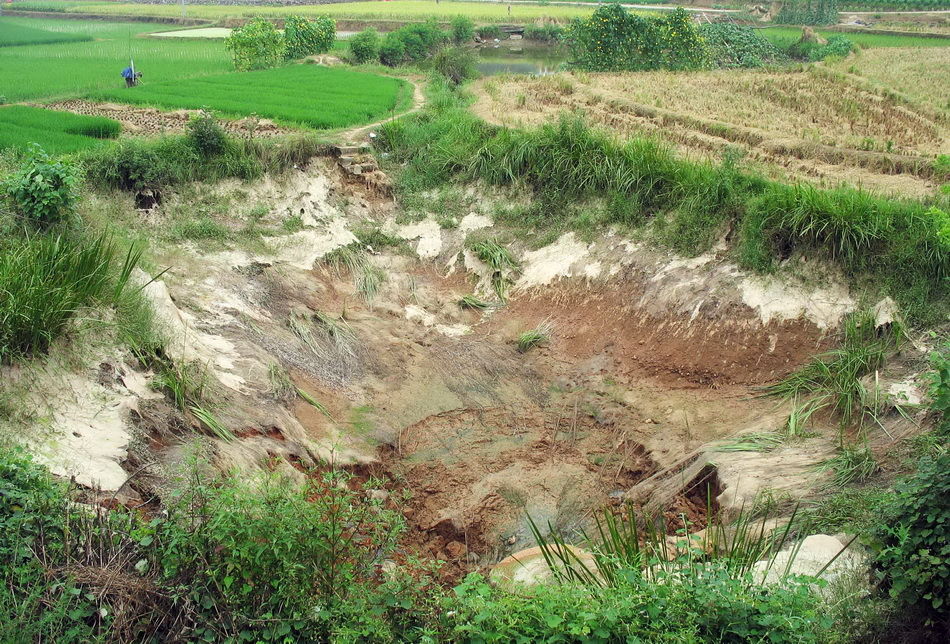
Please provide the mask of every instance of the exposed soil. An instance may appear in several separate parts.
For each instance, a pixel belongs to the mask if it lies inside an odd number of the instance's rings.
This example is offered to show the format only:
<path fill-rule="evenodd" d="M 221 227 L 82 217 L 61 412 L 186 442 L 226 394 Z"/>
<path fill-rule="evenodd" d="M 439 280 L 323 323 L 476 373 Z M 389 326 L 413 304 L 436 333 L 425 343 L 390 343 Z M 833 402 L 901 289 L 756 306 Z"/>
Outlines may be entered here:
<path fill-rule="evenodd" d="M 121 104 L 92 102 L 79 99 L 73 99 L 39 106 L 49 109 L 67 111 L 80 114 L 110 118 L 119 121 L 123 127 L 123 135 L 153 135 L 183 132 L 190 118 L 199 111 L 195 110 L 183 110 L 164 111 L 153 108 L 147 108 Z M 281 127 L 266 119 L 259 119 L 253 125 L 254 136 L 270 137 L 288 133 L 294 130 Z M 253 124 L 248 118 L 237 120 L 222 120 L 221 125 L 231 133 L 240 136 L 247 136 L 249 127 Z"/>

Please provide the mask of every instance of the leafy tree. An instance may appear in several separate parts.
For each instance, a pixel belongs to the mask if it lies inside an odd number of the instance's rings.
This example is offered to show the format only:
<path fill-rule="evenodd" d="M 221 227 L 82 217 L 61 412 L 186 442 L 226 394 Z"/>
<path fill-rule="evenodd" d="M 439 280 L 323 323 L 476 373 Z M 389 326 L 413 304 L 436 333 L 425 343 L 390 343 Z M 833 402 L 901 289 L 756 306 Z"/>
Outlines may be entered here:
<path fill-rule="evenodd" d="M 336 25 L 334 20 L 325 16 L 308 19 L 293 15 L 286 17 L 284 35 L 285 49 L 284 56 L 288 59 L 296 59 L 329 51 L 333 44 L 336 34 Z"/>
<path fill-rule="evenodd" d="M 272 23 L 265 19 L 258 17 L 253 19 L 243 26 L 232 31 L 225 41 L 225 47 L 231 54 L 236 70 L 243 71 L 269 68 L 279 65 L 284 58 L 285 46 L 284 38 Z"/>
<path fill-rule="evenodd" d="M 38 228 L 44 229 L 63 221 L 72 213 L 77 195 L 77 172 L 75 166 L 67 160 L 52 159 L 37 144 L 31 150 L 24 164 L 0 185 L 12 203 L 15 212 Z"/>

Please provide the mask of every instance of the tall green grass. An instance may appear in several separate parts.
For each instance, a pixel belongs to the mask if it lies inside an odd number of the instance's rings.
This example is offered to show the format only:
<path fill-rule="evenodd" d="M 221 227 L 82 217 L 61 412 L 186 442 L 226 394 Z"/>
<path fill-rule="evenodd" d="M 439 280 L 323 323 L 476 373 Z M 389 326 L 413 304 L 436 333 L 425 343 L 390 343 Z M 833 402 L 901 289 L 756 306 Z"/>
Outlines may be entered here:
<path fill-rule="evenodd" d="M 50 44 L 64 42 L 87 41 L 92 40 L 92 36 L 83 34 L 55 32 L 39 29 L 29 26 L 12 22 L 8 19 L 0 18 L 0 47 L 24 45 Z"/>
<path fill-rule="evenodd" d="M 38 235 L 22 238 L 6 237 L 0 243 L 0 363 L 47 350 L 51 343 L 66 330 L 71 321 L 82 308 L 97 305 L 113 306 L 122 303 L 132 271 L 141 257 L 141 249 L 135 246 L 124 249 L 108 236 L 100 235 L 91 239 L 65 233 L 61 235 Z"/>
<path fill-rule="evenodd" d="M 836 261 L 853 280 L 874 280 L 903 305 L 911 319 L 922 324 L 943 321 L 950 307 L 950 215 L 943 209 L 916 201 L 885 199 L 849 187 L 823 191 L 808 184 L 785 185 L 738 169 L 728 157 L 721 164 L 697 163 L 678 159 L 668 148 L 648 139 L 619 140 L 571 116 L 532 130 L 507 129 L 488 125 L 464 109 L 463 101 L 448 89 L 437 89 L 427 110 L 382 126 L 382 144 L 404 167 L 399 185 L 406 191 L 423 190 L 449 180 L 480 181 L 496 185 L 522 185 L 535 193 L 539 207 L 522 221 L 532 227 L 552 226 L 565 218 L 568 204 L 584 199 L 608 197 L 624 206 L 607 208 L 601 223 L 631 225 L 652 219 L 656 239 L 684 254 L 697 254 L 708 249 L 715 240 L 729 229 L 737 232 L 736 255 L 743 267 L 767 272 L 794 252 L 818 253 Z"/>
<path fill-rule="evenodd" d="M 91 95 L 96 99 L 174 108 L 197 109 L 207 107 L 229 115 L 242 116 L 252 113 L 271 119 L 322 129 L 340 127 L 381 119 L 407 106 L 411 95 L 408 84 L 403 80 L 343 69 L 312 65 L 292 65 L 287 67 L 247 72 L 234 72 L 189 80 L 148 83 L 130 90 L 125 88 L 97 92 Z"/>
<path fill-rule="evenodd" d="M 103 140 L 117 137 L 121 129 L 119 122 L 107 118 L 88 116 L 18 105 L 0 107 L 0 149 L 7 148 L 25 149 L 35 143 L 39 144 L 48 152 L 55 154 L 63 154 L 100 146 Z"/>

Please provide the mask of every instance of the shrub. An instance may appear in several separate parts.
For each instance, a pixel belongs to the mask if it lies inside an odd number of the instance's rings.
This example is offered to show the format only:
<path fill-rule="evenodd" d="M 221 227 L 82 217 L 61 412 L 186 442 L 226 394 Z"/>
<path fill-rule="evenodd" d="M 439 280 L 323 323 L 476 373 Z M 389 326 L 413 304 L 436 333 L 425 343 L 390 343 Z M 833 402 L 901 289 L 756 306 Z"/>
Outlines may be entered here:
<path fill-rule="evenodd" d="M 469 43 L 473 40 L 475 32 L 474 24 L 472 20 L 466 16 L 462 15 L 458 15 L 451 20 L 452 41 L 457 45 Z"/>
<path fill-rule="evenodd" d="M 394 32 L 390 32 L 382 41 L 379 52 L 380 61 L 387 66 L 394 67 L 402 64 L 405 60 L 405 46 L 403 40 Z"/>
<path fill-rule="evenodd" d="M 225 150 L 228 141 L 226 132 L 210 112 L 203 110 L 199 114 L 192 116 L 187 125 L 187 135 L 190 141 L 197 151 L 206 157 L 220 154 Z"/>
<path fill-rule="evenodd" d="M 336 25 L 334 20 L 326 16 L 318 16 L 312 19 L 291 15 L 285 19 L 284 40 L 285 46 L 284 57 L 288 59 L 296 59 L 316 54 L 324 53 L 330 50 L 336 37 Z"/>
<path fill-rule="evenodd" d="M 774 18 L 774 22 L 781 24 L 818 25 L 833 24 L 838 23 L 838 0 L 787 0 L 782 5 L 780 11 Z"/>
<path fill-rule="evenodd" d="M 833 35 L 828 40 L 826 44 L 820 44 L 815 42 L 801 41 L 795 43 L 789 47 L 788 51 L 789 55 L 795 58 L 812 62 L 818 62 L 833 57 L 843 57 L 848 55 L 855 47 L 854 43 L 849 39 L 841 35 Z"/>
<path fill-rule="evenodd" d="M 501 30 L 497 25 L 485 25 L 477 28 L 476 32 L 479 38 L 483 40 L 491 40 L 500 39 L 504 36 Z"/>
<path fill-rule="evenodd" d="M 77 195 L 77 171 L 70 161 L 52 159 L 38 146 L 34 146 L 20 168 L 4 181 L 0 186 L 11 201 L 15 212 L 37 228 L 46 228 L 62 222 L 69 217 L 73 210 Z"/>
<path fill-rule="evenodd" d="M 919 465 L 917 473 L 897 486 L 897 496 L 887 514 L 888 519 L 877 531 L 883 546 L 876 562 L 890 595 L 906 608 L 923 608 L 942 620 L 950 617 L 950 525 L 950 453 L 945 453 L 935 458 L 925 457 Z"/>
<path fill-rule="evenodd" d="M 269 68 L 276 66 L 284 59 L 285 45 L 284 39 L 281 34 L 271 22 L 257 16 L 243 26 L 232 31 L 225 41 L 225 47 L 231 54 L 235 68 L 240 71 Z"/>
<path fill-rule="evenodd" d="M 675 70 L 700 68 L 708 63 L 708 53 L 702 38 L 687 11 L 679 8 L 660 17 L 643 17 L 630 13 L 618 3 L 599 6 L 589 19 L 573 21 L 568 34 L 569 42 L 578 67 L 590 71 L 635 71 L 665 69 Z"/>
<path fill-rule="evenodd" d="M 785 58 L 781 51 L 772 43 L 759 35 L 754 29 L 733 23 L 732 22 L 707 24 L 700 27 L 700 32 L 709 47 L 712 61 L 715 66 L 725 68 L 754 68 L 778 62 Z"/>
<path fill-rule="evenodd" d="M 453 47 L 440 50 L 432 58 L 433 69 L 443 76 L 454 85 L 458 85 L 477 76 L 475 61 L 475 55 L 471 50 L 458 47 Z"/>
<path fill-rule="evenodd" d="M 529 25 L 525 27 L 523 37 L 528 40 L 551 43 L 556 43 L 561 41 L 564 37 L 564 30 L 561 26 L 550 23 L 541 25 Z"/>
<path fill-rule="evenodd" d="M 380 56 L 380 38 L 378 32 L 374 29 L 367 29 L 351 37 L 349 41 L 349 47 L 351 58 L 354 63 L 361 64 L 379 60 Z"/>

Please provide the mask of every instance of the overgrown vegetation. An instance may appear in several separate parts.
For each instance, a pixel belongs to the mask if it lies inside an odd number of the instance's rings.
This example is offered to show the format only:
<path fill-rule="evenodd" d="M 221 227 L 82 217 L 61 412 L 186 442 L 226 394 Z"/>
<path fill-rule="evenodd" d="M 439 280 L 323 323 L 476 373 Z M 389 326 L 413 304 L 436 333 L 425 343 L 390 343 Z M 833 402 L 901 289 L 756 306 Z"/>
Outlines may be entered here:
<path fill-rule="evenodd" d="M 286 59 L 297 59 L 312 55 L 328 52 L 333 45 L 336 35 L 336 26 L 334 20 L 326 16 L 320 16 L 311 19 L 295 15 L 291 15 L 285 19 L 284 28 L 284 38 L 285 48 L 284 55 Z"/>
<path fill-rule="evenodd" d="M 699 30 L 710 51 L 711 61 L 714 66 L 722 68 L 754 68 L 782 62 L 787 58 L 777 47 L 763 37 L 754 29 L 731 22 L 723 22 L 702 25 Z"/>
<path fill-rule="evenodd" d="M 774 18 L 774 22 L 782 24 L 822 25 L 838 23 L 838 0 L 788 0 L 783 3 L 779 12 Z"/>
<path fill-rule="evenodd" d="M 225 41 L 225 47 L 230 52 L 235 69 L 242 71 L 266 69 L 277 66 L 284 60 L 285 44 L 282 36 L 272 22 L 262 18 L 254 18 L 241 27 L 234 29 Z"/>
<path fill-rule="evenodd" d="M 700 254 L 728 229 L 735 231 L 737 259 L 744 268 L 771 272 L 779 262 L 796 253 L 818 254 L 836 262 L 855 280 L 873 279 L 902 306 L 910 321 L 926 324 L 944 319 L 950 303 L 946 281 L 950 273 L 950 216 L 943 209 L 918 202 L 880 198 L 848 187 L 825 191 L 808 184 L 786 185 L 738 169 L 730 156 L 718 165 L 680 160 L 656 141 L 641 139 L 621 141 L 593 129 L 574 116 L 529 131 L 492 127 L 464 110 L 464 101 L 449 89 L 437 89 L 429 110 L 384 125 L 381 145 L 405 166 L 399 181 L 406 190 L 423 190 L 451 180 L 482 181 L 492 185 L 522 185 L 533 191 L 534 204 L 511 221 L 536 230 L 557 226 L 568 216 L 565 205 L 579 199 L 608 196 L 624 207 L 606 209 L 597 223 L 635 227 L 650 222 L 656 240 L 684 254 Z"/>
<path fill-rule="evenodd" d="M 708 53 L 701 36 L 688 12 L 680 8 L 657 17 L 645 17 L 629 12 L 617 2 L 598 7 L 590 18 L 573 22 L 568 33 L 568 41 L 576 67 L 590 71 L 639 71 L 665 69 L 672 70 L 698 69 L 708 64 Z"/>

